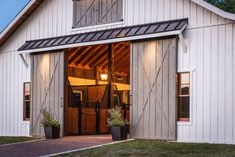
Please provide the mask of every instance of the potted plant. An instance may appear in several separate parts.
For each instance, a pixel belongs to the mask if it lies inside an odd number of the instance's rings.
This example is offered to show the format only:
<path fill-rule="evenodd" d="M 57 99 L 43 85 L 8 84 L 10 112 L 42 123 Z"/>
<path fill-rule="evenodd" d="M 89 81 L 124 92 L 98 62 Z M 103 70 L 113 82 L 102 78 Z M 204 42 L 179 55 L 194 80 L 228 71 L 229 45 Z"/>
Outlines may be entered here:
<path fill-rule="evenodd" d="M 127 128 L 128 122 L 122 118 L 121 113 L 121 108 L 117 107 L 115 108 L 113 108 L 108 111 L 109 113 L 109 118 L 107 120 L 108 126 L 110 127 L 111 135 L 112 133 L 112 138 L 114 141 L 119 140 L 123 140 L 127 139 L 127 133 L 128 129 Z"/>
<path fill-rule="evenodd" d="M 42 112 L 42 119 L 41 124 L 43 125 L 45 133 L 46 139 L 52 139 L 59 138 L 60 136 L 60 125 L 59 121 L 55 119 L 53 115 L 48 111 L 45 109 L 43 109 Z"/>

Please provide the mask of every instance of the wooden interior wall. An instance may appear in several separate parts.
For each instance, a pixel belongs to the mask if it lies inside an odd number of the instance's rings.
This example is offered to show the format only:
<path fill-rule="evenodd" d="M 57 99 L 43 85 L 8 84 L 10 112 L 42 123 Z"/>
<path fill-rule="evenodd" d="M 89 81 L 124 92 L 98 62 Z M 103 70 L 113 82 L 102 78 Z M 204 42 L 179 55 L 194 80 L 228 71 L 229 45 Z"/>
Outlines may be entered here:
<path fill-rule="evenodd" d="M 44 131 L 41 122 L 40 124 L 42 116 L 41 112 L 44 107 L 53 114 L 55 118 L 59 120 L 61 127 L 61 135 L 63 135 L 63 121 L 64 117 L 63 110 L 64 101 L 63 103 L 64 91 L 64 54 L 64 51 L 54 52 L 38 54 L 33 54 L 32 57 L 32 92 L 31 115 L 31 135 L 44 135 Z"/>
<path fill-rule="evenodd" d="M 172 140 L 176 140 L 176 38 L 171 38 L 173 39 L 157 40 L 142 42 L 137 42 L 132 44 L 132 88 L 132 96 L 131 117 L 131 136 L 134 138 L 149 139 Z"/>

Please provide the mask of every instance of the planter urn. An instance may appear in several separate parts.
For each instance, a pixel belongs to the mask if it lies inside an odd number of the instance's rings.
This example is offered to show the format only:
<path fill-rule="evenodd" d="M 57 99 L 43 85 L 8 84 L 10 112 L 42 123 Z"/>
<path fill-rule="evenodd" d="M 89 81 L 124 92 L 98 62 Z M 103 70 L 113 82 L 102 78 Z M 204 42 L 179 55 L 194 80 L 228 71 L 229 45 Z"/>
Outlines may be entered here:
<path fill-rule="evenodd" d="M 45 135 L 46 139 L 53 139 L 60 138 L 60 127 L 49 126 L 45 126 L 47 127 L 44 127 Z"/>
<path fill-rule="evenodd" d="M 111 126 L 110 130 L 111 129 L 112 138 L 114 141 L 125 140 L 127 139 L 127 126 Z"/>

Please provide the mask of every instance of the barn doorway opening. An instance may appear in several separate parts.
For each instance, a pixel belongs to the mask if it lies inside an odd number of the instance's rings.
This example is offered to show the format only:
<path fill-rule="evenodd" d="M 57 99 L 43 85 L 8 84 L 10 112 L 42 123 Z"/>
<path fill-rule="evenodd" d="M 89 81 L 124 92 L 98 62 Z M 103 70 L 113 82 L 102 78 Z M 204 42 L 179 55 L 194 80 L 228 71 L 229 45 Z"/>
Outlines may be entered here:
<path fill-rule="evenodd" d="M 96 45 L 94 46 L 88 46 L 65 49 L 65 96 L 64 131 L 65 135 L 86 135 L 107 134 L 109 133 L 109 129 L 107 125 L 108 109 L 118 106 L 121 107 L 123 118 L 129 121 L 130 95 L 130 42 L 120 42 L 120 43 Z"/>

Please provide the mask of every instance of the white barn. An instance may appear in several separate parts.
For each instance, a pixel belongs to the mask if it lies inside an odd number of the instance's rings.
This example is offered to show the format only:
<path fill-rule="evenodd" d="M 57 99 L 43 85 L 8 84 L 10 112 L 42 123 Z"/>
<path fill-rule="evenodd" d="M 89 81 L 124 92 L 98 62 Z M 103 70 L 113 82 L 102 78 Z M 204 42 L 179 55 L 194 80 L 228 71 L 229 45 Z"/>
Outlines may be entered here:
<path fill-rule="evenodd" d="M 120 45 L 128 45 L 129 58 L 129 75 L 122 75 L 130 78 L 128 87 L 124 86 L 127 82 L 119 84 L 118 88 L 126 88 L 121 93 L 129 92 L 130 116 L 130 134 L 132 138 L 173 140 L 181 142 L 201 142 L 235 144 L 235 47 L 235 15 L 221 10 L 201 0 L 91 0 L 87 1 L 81 0 L 31 0 L 27 5 L 0 35 L 0 136 L 19 136 L 44 135 L 40 123 L 40 110 L 44 105 L 52 109 L 61 123 L 61 135 L 69 135 L 68 131 L 75 119 L 68 116 L 75 114 L 66 104 L 68 93 L 67 79 L 63 76 L 71 71 L 65 68 L 67 64 L 65 59 L 68 55 L 69 68 L 85 68 L 91 70 L 87 64 L 93 57 L 81 58 L 74 58 L 74 62 L 69 60 L 76 56 L 75 51 L 83 54 L 92 50 L 92 54 L 108 44 L 113 44 L 106 49 L 110 51 L 115 46 L 121 49 Z M 94 34 L 119 31 L 119 36 L 121 30 L 127 32 L 120 37 L 104 37 L 103 41 L 100 37 L 93 41 Z M 73 80 L 71 75 L 68 81 L 76 87 L 81 84 L 77 78 Z M 138 29 L 133 36 L 127 36 L 134 27 Z M 154 33 L 146 34 L 152 26 L 156 26 Z M 84 34 L 88 40 L 84 39 L 79 42 L 75 42 Z M 141 29 L 146 27 L 143 33 L 137 34 Z M 110 62 L 106 61 L 103 65 L 102 71 L 106 69 L 104 65 Z M 79 66 L 75 67 L 75 60 Z M 157 32 L 160 27 L 164 29 Z M 84 81 L 87 86 L 89 81 Z"/>

